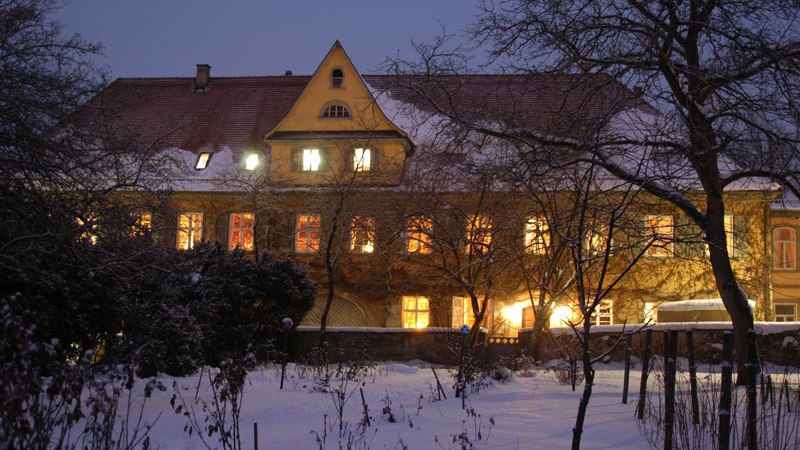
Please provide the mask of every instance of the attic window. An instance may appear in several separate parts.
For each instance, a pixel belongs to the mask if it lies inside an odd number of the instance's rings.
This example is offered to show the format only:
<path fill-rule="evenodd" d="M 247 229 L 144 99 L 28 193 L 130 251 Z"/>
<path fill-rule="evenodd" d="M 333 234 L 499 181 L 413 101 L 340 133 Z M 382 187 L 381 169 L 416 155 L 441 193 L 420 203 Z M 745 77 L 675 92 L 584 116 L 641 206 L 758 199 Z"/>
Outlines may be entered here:
<path fill-rule="evenodd" d="M 259 164 L 259 155 L 255 153 L 252 153 L 248 154 L 245 160 L 245 169 L 249 171 L 252 171 L 256 169 Z"/>
<path fill-rule="evenodd" d="M 321 116 L 323 118 L 350 118 L 351 116 L 350 112 L 346 105 L 339 103 L 332 103 L 327 105 L 323 109 Z"/>
<path fill-rule="evenodd" d="M 344 75 L 343 70 L 339 68 L 336 68 L 331 71 L 331 81 L 332 87 L 341 88 L 343 84 Z"/>
<path fill-rule="evenodd" d="M 195 167 L 196 170 L 203 170 L 207 167 L 212 154 L 211 152 L 201 152 L 198 157 Z"/>

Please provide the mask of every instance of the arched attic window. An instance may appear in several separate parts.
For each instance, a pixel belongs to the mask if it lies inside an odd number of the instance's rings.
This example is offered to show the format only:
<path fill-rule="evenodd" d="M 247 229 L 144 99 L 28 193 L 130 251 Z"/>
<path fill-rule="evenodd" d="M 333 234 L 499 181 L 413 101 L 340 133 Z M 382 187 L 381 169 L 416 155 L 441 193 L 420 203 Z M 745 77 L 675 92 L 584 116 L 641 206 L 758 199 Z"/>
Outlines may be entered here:
<path fill-rule="evenodd" d="M 339 88 L 343 87 L 344 73 L 341 68 L 334 68 L 331 72 L 330 79 L 332 87 Z"/>
<path fill-rule="evenodd" d="M 351 116 L 349 109 L 344 103 L 338 102 L 331 102 L 324 106 L 320 115 L 321 118 L 350 118 Z"/>

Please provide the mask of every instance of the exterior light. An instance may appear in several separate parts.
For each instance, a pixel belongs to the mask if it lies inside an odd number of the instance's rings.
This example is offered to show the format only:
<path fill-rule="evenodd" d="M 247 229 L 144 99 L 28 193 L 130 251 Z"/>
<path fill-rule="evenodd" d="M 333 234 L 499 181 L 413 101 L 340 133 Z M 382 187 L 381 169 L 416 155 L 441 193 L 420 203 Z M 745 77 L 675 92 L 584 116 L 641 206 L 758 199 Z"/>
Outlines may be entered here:
<path fill-rule="evenodd" d="M 212 154 L 211 152 L 201 152 L 198 157 L 195 167 L 196 170 L 204 170 L 208 165 L 210 158 Z"/>
<path fill-rule="evenodd" d="M 256 169 L 259 164 L 259 155 L 254 153 L 250 153 L 247 157 L 245 161 L 245 169 L 251 171 Z"/>

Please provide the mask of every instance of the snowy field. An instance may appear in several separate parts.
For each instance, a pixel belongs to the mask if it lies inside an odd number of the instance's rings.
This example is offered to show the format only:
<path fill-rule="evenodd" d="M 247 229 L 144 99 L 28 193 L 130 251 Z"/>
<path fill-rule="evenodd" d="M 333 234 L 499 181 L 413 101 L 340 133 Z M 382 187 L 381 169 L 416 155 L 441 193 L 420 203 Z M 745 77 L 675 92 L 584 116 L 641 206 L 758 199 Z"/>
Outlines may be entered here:
<path fill-rule="evenodd" d="M 301 376 L 293 365 L 289 365 L 284 390 L 279 389 L 280 369 L 272 367 L 251 371 L 245 388 L 241 417 L 242 444 L 245 449 L 253 448 L 253 422 L 258 424 L 258 449 L 318 449 L 322 440 L 326 449 L 347 448 L 348 437 L 354 448 L 389 449 L 459 449 L 463 448 L 494 449 L 569 448 L 582 385 L 573 393 L 570 386 L 559 384 L 552 371 L 537 370 L 525 376 L 514 375 L 509 382 L 494 382 L 467 397 L 466 410 L 462 410 L 461 400 L 454 397 L 452 369 L 438 368 L 437 372 L 447 395 L 447 400 L 433 400 L 436 387 L 434 375 L 426 364 L 382 363 L 365 378 L 363 389 L 372 422 L 362 434 L 358 430 L 364 416 L 358 385 L 351 383 L 345 388 L 350 396 L 343 408 L 344 431 L 341 439 L 334 397 L 331 393 L 314 391 L 312 378 Z M 640 372 L 632 371 L 629 404 L 621 404 L 623 366 L 598 364 L 595 389 L 589 406 L 583 438 L 583 449 L 641 449 L 650 446 L 640 434 L 634 416 Z M 155 392 L 145 405 L 145 421 L 159 417 L 151 431 L 151 448 L 189 449 L 206 447 L 198 437 L 184 432 L 187 417 L 173 413 L 169 403 L 174 391 L 172 378 L 164 377 L 161 381 L 167 390 Z M 199 376 L 174 379 L 187 403 L 193 403 Z M 209 400 L 211 396 L 207 376 L 199 388 L 199 398 Z M 218 446 L 217 436 L 208 439 L 212 447 Z M 331 388 L 342 388 L 341 382 L 331 381 Z M 382 411 L 388 406 L 395 421 Z M 201 409 L 195 406 L 199 419 L 202 423 Z"/>

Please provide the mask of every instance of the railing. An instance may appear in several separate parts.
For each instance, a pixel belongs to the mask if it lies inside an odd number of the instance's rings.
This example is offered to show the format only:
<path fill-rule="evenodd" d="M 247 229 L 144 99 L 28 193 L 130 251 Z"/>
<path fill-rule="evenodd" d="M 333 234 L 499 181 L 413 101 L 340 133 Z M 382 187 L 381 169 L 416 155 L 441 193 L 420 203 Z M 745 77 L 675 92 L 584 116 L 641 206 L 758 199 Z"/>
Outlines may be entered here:
<path fill-rule="evenodd" d="M 488 344 L 505 345 L 516 345 L 519 343 L 519 339 L 516 337 L 491 336 L 490 336 L 488 339 Z"/>

